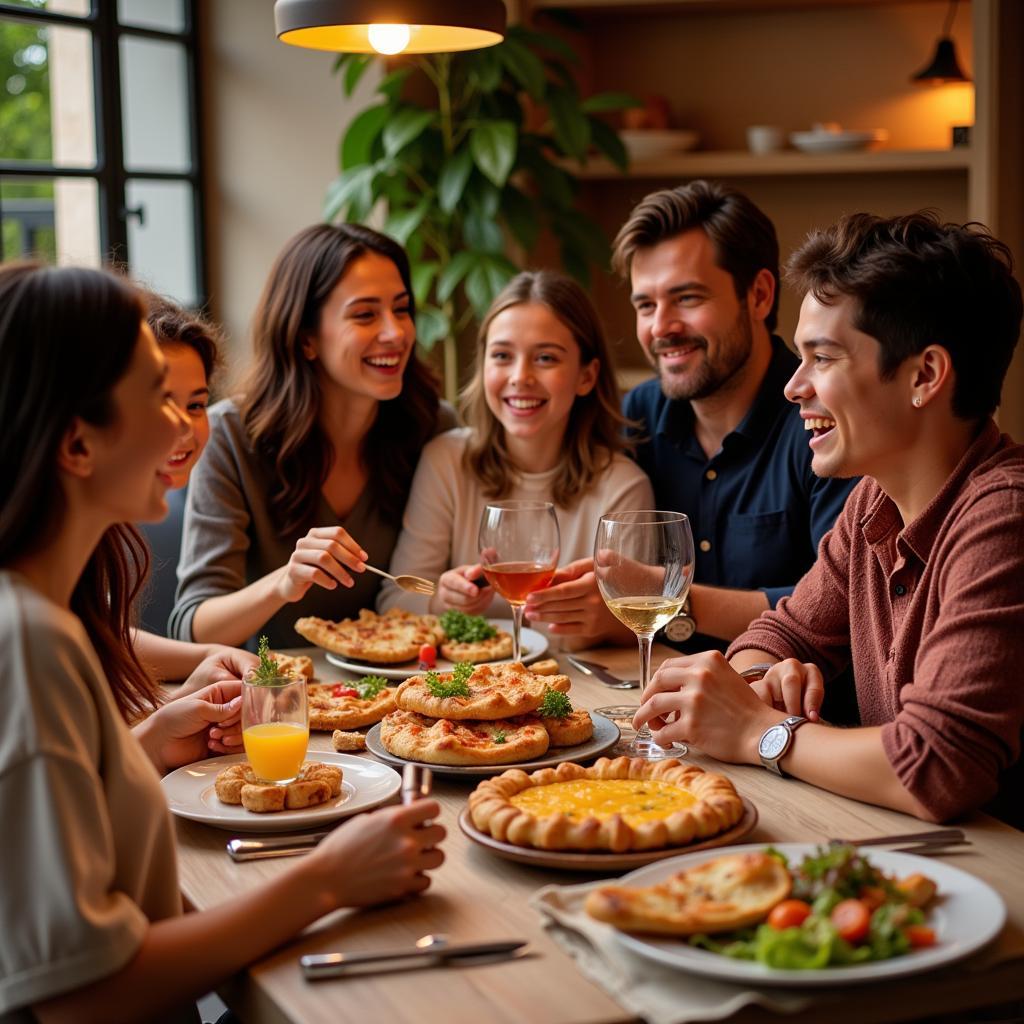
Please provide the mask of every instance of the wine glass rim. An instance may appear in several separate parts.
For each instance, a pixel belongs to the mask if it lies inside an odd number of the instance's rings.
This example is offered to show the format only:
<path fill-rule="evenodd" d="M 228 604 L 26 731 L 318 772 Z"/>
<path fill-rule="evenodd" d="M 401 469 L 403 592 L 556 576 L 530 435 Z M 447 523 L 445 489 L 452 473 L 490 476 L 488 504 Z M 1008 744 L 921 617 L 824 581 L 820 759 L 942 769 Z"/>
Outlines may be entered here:
<path fill-rule="evenodd" d="M 662 510 L 628 510 L 624 511 L 607 513 L 601 516 L 601 522 L 629 524 L 658 525 L 688 521 L 688 517 L 684 513 Z"/>
<path fill-rule="evenodd" d="M 489 509 L 492 508 L 503 510 L 537 510 L 554 509 L 554 504 L 550 502 L 535 500 L 503 500 L 488 502 L 485 507 Z"/>

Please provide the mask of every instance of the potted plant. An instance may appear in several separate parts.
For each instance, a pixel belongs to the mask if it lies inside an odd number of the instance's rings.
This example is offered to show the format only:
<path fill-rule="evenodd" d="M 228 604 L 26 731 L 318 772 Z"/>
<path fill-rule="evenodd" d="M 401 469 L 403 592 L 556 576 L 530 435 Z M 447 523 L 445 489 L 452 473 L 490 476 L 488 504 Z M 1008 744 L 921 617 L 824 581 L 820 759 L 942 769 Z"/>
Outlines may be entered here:
<path fill-rule="evenodd" d="M 576 180 L 565 165 L 567 161 L 585 162 L 592 146 L 624 171 L 629 159 L 616 131 L 598 115 L 637 105 L 633 97 L 617 92 L 581 98 L 570 67 L 578 61 L 570 46 L 557 37 L 513 25 L 502 44 L 483 50 L 406 59 L 386 73 L 376 90 L 374 104 L 354 117 L 339 146 L 341 173 L 328 189 L 324 212 L 326 220 L 363 221 L 380 202 L 386 211 L 385 231 L 407 246 L 412 264 L 419 343 L 428 350 L 443 342 L 446 396 L 454 401 L 458 379 L 457 338 L 475 316 L 481 317 L 496 294 L 518 270 L 508 253 L 516 246 L 525 255 L 532 251 L 544 226 L 559 242 L 563 267 L 586 284 L 590 265 L 607 266 L 609 243 L 596 222 L 574 208 Z M 376 56 L 342 54 L 335 64 L 348 97 Z M 416 102 L 411 96 L 430 96 L 427 103 Z"/>

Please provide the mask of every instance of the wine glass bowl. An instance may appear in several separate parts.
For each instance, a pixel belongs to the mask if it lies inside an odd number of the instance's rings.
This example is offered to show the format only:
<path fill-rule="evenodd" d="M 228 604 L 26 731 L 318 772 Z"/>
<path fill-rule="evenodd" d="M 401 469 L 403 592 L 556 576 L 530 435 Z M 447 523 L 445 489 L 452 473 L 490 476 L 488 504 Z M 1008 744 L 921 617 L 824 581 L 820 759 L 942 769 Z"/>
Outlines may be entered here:
<path fill-rule="evenodd" d="M 680 612 L 694 575 L 694 547 L 688 519 L 683 513 L 653 510 L 608 513 L 601 518 L 595 540 L 594 569 L 600 594 L 613 615 L 637 636 L 639 645 L 641 694 L 645 691 L 650 680 L 650 653 L 654 634 Z M 615 748 L 615 753 L 652 759 L 686 754 L 685 745 L 677 744 L 674 749 L 665 749 L 655 743 L 649 729 L 645 724 L 632 740 Z"/>
<path fill-rule="evenodd" d="M 549 586 L 556 571 L 560 548 L 560 534 L 554 506 L 551 502 L 524 501 L 502 501 L 488 504 L 482 514 L 478 537 L 482 570 L 488 582 L 511 605 L 513 621 L 513 661 L 520 661 L 522 656 L 520 639 L 524 605 L 529 594 Z"/>

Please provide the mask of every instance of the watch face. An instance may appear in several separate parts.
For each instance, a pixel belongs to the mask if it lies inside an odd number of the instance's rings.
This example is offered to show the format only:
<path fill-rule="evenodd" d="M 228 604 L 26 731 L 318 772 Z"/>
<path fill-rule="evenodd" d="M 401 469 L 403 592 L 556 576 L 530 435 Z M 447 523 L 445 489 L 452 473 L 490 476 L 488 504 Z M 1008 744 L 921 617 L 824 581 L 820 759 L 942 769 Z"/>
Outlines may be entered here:
<path fill-rule="evenodd" d="M 789 735 L 788 729 L 781 725 L 776 725 L 767 730 L 761 738 L 759 745 L 759 752 L 762 757 L 770 760 L 776 758 L 785 749 Z"/>
<path fill-rule="evenodd" d="M 665 637 L 669 640 L 675 642 L 683 642 L 691 638 L 696 630 L 696 624 L 694 618 L 681 613 L 670 620 L 664 629 Z"/>

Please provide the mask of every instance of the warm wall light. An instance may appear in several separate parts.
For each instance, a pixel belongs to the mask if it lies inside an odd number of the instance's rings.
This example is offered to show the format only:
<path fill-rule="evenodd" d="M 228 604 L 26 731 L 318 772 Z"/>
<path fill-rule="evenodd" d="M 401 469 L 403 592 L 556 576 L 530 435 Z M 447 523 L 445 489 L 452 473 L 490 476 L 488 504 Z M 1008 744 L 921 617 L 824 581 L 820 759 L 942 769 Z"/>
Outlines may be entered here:
<path fill-rule="evenodd" d="M 952 0 L 934 56 L 927 66 L 912 76 L 911 81 L 935 85 L 953 82 L 969 82 L 970 80 L 963 72 L 957 59 L 954 42 L 950 34 L 956 12 L 958 0 Z"/>
<path fill-rule="evenodd" d="M 274 11 L 277 36 L 284 42 L 308 48 L 341 52 L 417 53 L 450 52 L 487 47 L 502 42 L 507 16 L 503 0 L 275 0 Z"/>

